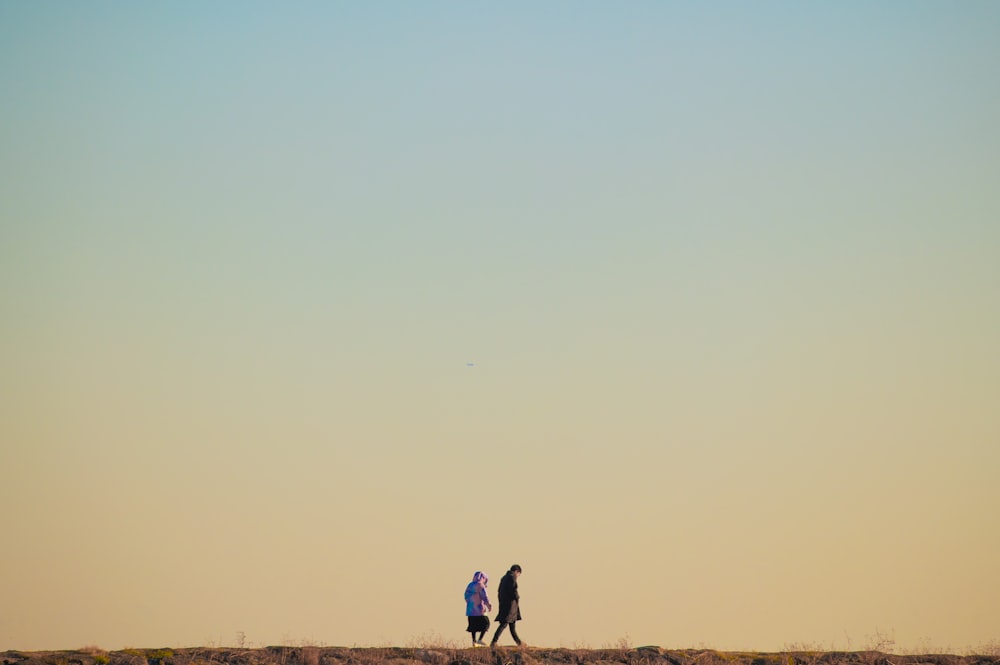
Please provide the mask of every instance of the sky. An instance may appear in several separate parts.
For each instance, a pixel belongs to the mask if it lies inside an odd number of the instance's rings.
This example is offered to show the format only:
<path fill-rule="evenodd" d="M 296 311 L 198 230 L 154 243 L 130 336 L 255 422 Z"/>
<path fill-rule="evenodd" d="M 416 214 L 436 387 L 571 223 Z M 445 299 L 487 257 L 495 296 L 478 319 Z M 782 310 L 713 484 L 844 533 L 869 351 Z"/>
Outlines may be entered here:
<path fill-rule="evenodd" d="M 790 645 L 857 650 L 888 637 L 898 650 L 965 650 L 1000 638 L 1000 100 L 1000 2 L 947 2 L 480 2 L 0 2 L 0 650 L 298 644 L 377 646 L 467 642 L 462 592 L 476 570 L 488 573 L 492 593 L 510 564 L 522 565 L 520 637 L 536 646 L 642 645 L 778 651 Z"/>

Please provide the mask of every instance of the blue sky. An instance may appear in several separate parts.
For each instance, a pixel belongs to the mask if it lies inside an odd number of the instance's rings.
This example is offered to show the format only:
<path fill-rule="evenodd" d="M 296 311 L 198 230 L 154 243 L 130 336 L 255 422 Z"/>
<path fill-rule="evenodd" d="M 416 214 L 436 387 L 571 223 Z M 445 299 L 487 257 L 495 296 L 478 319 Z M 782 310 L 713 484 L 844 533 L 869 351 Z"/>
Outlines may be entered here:
<path fill-rule="evenodd" d="M 666 646 L 775 649 L 792 642 L 858 649 L 875 630 L 894 630 L 900 644 L 963 648 L 997 638 L 991 610 L 1000 582 L 995 570 L 1000 380 L 1000 132 L 1000 11 L 995 3 L 355 3 L 77 4 L 53 2 L 0 4 L 0 396 L 0 464 L 6 471 L 0 529 L 25 548 L 0 552 L 0 581 L 10 601 L 0 613 L 0 649 L 186 645 L 223 641 L 240 631 L 261 644 L 306 638 L 332 644 L 399 644 L 432 632 L 464 640 L 457 591 L 478 568 L 498 577 L 514 560 L 525 566 L 526 640 L 541 645 L 611 644 L 623 636 Z M 70 589 L 100 600 L 100 613 L 69 598 L 54 617 L 41 599 Z M 404 618 L 387 634 L 383 592 Z M 83 554 L 60 546 L 68 540 L 102 545 Z M 258 542 L 234 561 L 229 542 Z"/>

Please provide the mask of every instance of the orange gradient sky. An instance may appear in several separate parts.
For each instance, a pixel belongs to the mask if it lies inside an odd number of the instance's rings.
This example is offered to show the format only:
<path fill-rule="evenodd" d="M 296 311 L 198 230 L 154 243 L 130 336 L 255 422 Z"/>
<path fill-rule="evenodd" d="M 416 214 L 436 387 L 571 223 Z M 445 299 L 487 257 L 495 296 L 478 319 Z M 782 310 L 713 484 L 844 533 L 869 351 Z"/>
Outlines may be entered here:
<path fill-rule="evenodd" d="M 857 650 L 888 634 L 900 649 L 964 650 L 1000 638 L 1000 80 L 1000 4 L 990 2 L 696 3 L 647 2 L 181 3 L 0 3 L 0 649 L 104 648 L 250 644 L 402 645 L 432 639 L 465 641 L 462 591 L 476 569 L 489 573 L 493 591 L 510 563 L 523 565 L 521 637 L 534 646 L 598 646 L 617 642 L 775 651 L 793 643 Z"/>

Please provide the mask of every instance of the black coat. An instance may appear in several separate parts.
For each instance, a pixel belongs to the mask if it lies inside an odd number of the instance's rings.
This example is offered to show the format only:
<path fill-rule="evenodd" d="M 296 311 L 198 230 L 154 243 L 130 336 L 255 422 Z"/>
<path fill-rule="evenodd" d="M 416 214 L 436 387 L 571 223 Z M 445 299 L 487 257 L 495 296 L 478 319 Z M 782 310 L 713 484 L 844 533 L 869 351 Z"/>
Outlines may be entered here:
<path fill-rule="evenodd" d="M 495 620 L 502 623 L 512 623 L 522 618 L 519 609 L 519 596 L 516 578 L 512 572 L 508 571 L 501 580 L 498 588 L 499 604 L 498 614 Z"/>

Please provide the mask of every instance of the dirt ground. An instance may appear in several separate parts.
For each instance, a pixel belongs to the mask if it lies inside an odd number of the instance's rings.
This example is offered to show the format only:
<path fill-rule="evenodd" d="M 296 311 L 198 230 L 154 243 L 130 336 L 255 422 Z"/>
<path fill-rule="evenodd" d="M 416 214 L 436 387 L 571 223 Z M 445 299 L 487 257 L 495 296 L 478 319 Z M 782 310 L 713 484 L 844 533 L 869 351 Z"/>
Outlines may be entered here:
<path fill-rule="evenodd" d="M 377 647 L 372 648 L 276 646 L 250 649 L 228 648 L 130 649 L 110 652 L 92 648 L 75 651 L 0 652 L 0 665 L 1000 665 L 1000 655 L 900 655 L 869 651 L 848 652 L 812 651 L 797 651 L 770 653 L 752 652 L 727 652 L 701 649 L 675 650 L 649 646 L 625 649 L 499 648 L 494 652 L 487 648 L 411 648 Z"/>

